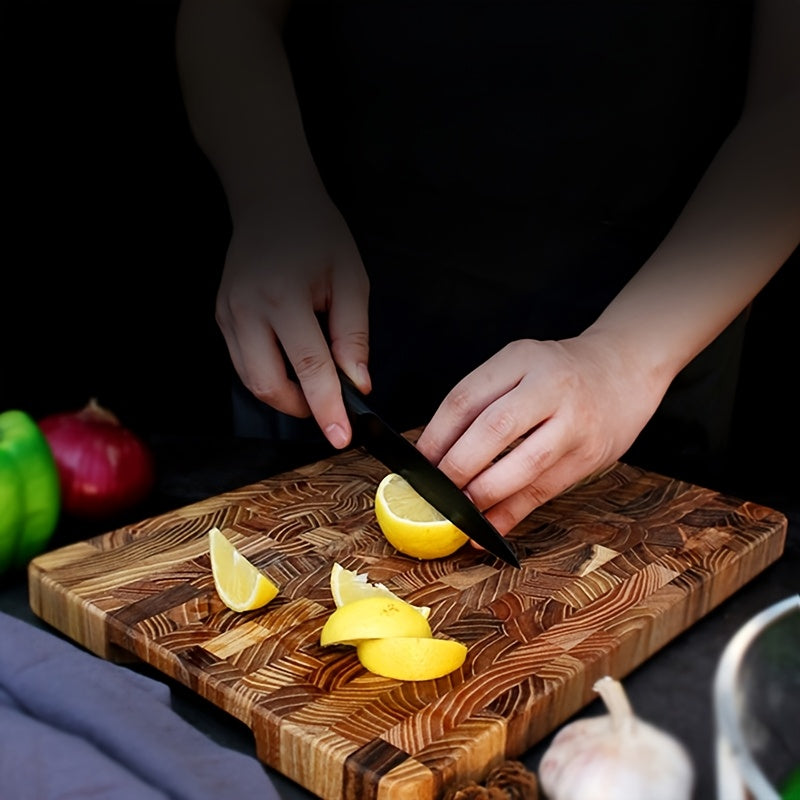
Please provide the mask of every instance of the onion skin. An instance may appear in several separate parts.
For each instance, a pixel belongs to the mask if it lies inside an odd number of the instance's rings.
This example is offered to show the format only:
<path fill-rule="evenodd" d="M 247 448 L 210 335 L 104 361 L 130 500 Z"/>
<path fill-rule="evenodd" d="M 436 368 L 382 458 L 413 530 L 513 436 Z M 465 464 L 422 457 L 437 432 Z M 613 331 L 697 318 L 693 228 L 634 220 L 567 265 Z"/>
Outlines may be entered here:
<path fill-rule="evenodd" d="M 95 519 L 107 518 L 136 506 L 148 496 L 155 484 L 155 465 L 152 452 L 140 437 L 124 426 L 112 412 L 100 405 L 92 398 L 82 410 L 52 414 L 40 420 L 38 424 L 50 446 L 58 469 L 61 487 L 62 508 L 67 513 L 76 517 Z"/>

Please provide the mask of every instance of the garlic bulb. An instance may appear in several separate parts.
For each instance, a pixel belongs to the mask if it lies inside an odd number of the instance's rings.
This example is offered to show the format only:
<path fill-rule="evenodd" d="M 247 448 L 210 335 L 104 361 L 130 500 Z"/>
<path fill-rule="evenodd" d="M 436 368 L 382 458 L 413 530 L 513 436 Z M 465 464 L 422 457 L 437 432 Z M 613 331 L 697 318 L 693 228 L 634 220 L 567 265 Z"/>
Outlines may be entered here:
<path fill-rule="evenodd" d="M 690 800 L 694 782 L 694 770 L 687 751 L 676 739 L 634 715 L 624 690 L 618 681 L 607 676 L 597 681 L 593 687 L 603 700 L 610 714 L 578 720 L 564 727 L 554 738 L 541 760 L 538 772 L 540 784 L 548 800 Z"/>

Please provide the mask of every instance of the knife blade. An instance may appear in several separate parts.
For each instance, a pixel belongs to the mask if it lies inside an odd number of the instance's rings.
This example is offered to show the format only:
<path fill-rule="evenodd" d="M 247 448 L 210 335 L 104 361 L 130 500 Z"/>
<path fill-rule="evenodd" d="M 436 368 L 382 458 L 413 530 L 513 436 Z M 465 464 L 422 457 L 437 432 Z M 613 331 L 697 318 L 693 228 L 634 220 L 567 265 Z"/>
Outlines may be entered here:
<path fill-rule="evenodd" d="M 355 434 L 356 444 L 360 445 L 392 471 L 400 475 L 428 502 L 469 537 L 493 555 L 510 565 L 519 568 L 520 564 L 509 543 L 459 488 L 439 469 L 428 460 L 411 442 L 389 426 L 379 415 L 368 406 L 364 396 L 344 373 L 339 370 L 343 399 Z"/>

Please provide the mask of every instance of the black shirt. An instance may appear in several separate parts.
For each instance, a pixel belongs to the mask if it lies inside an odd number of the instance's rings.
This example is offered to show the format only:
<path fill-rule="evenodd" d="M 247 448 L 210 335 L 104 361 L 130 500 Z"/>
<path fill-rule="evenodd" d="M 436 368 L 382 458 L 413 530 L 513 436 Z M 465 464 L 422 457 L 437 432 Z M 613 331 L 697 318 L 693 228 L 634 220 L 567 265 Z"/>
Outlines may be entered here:
<path fill-rule="evenodd" d="M 301 0 L 293 5 L 285 35 L 309 143 L 327 187 L 352 229 L 371 280 L 371 361 L 375 404 L 400 428 L 424 423 L 454 383 L 514 338 L 567 338 L 589 325 L 661 241 L 740 113 L 746 76 L 752 8 L 746 0 L 548 0 Z M 720 409 L 693 400 L 694 413 L 720 420 Z M 719 392 L 721 384 L 700 365 L 705 391 Z"/>

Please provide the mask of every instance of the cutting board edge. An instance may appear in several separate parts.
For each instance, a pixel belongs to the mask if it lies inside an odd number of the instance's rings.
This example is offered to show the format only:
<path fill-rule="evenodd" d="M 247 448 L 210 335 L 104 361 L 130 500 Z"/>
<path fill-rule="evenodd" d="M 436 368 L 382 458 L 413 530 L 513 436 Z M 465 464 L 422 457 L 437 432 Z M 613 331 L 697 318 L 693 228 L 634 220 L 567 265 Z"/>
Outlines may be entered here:
<path fill-rule="evenodd" d="M 784 551 L 788 521 L 780 512 L 750 502 L 751 509 L 764 512 L 756 515 L 769 530 L 764 530 L 751 550 L 740 552 L 727 567 L 728 581 L 712 574 L 699 588 L 683 597 L 683 604 L 693 606 L 688 615 L 680 608 L 668 606 L 646 623 L 646 635 L 632 636 L 626 652 L 620 649 L 614 654 L 619 671 L 617 677 L 624 677 L 638 667 L 647 659 L 731 596 L 781 556 Z M 31 608 L 45 621 L 99 655 L 114 660 L 143 660 L 108 640 L 109 615 L 73 593 L 47 573 L 50 565 L 56 571 L 67 557 L 79 557 L 79 543 L 35 560 L 31 563 L 30 576 Z M 550 718 L 548 730 L 524 745 L 520 738 L 516 744 L 507 737 L 503 755 L 509 757 L 520 755 L 593 699 L 591 684 L 603 671 L 605 664 L 601 657 L 600 661 L 590 674 L 577 675 L 568 682 L 581 688 L 580 702 L 572 702 L 576 709 L 569 713 L 560 712 Z M 390 790 L 387 780 L 384 793 L 383 777 L 372 770 L 364 775 L 365 785 L 358 787 L 353 782 L 353 776 L 358 776 L 357 764 L 351 762 L 349 787 L 361 797 L 397 800 L 397 788 Z M 414 800 L 439 800 L 439 794 L 413 794 Z M 201 692 L 197 693 L 236 718 L 235 714 Z M 196 692 L 197 687 L 173 675 L 168 676 Z M 67 598 L 67 613 L 57 614 L 59 603 Z M 340 800 L 340 795 L 317 794 L 325 800 Z M 290 779 L 297 782 L 296 774 L 275 767 Z M 320 786 L 297 781 L 313 793 Z M 670 623 L 662 626 L 654 640 L 655 628 L 666 620 Z M 421 779 L 421 783 L 432 786 L 437 782 Z M 167 651 L 170 658 L 174 657 L 173 651 Z M 236 496 L 227 492 L 223 497 Z"/>
<path fill-rule="evenodd" d="M 766 535 L 750 553 L 750 558 L 739 555 L 721 572 L 708 579 L 700 590 L 685 596 L 682 604 L 665 604 L 659 615 L 642 617 L 648 621 L 642 628 L 622 640 L 620 648 L 610 663 L 604 663 L 601 656 L 593 669 L 581 674 L 577 672 L 558 689 L 561 698 L 572 696 L 578 698 L 570 704 L 562 704 L 536 732 L 515 747 L 507 729 L 513 725 L 531 725 L 531 720 L 511 718 L 506 720 L 503 752 L 495 751 L 487 754 L 479 768 L 456 770 L 464 783 L 483 780 L 490 769 L 505 760 L 519 758 L 529 749 L 581 711 L 597 697 L 592 688 L 595 681 L 608 673 L 620 680 L 624 679 L 650 658 L 730 598 L 740 589 L 780 558 L 785 547 L 787 524 L 786 518 L 773 535 Z M 331 786 L 341 787 L 346 784 L 361 797 L 392 800 L 398 793 L 392 773 L 402 769 L 404 762 L 380 776 L 371 796 L 369 786 L 354 787 L 354 780 L 357 773 L 351 760 L 340 766 L 343 771 L 341 780 L 289 771 L 280 758 L 269 757 L 265 749 L 269 742 L 263 742 L 251 727 L 256 751 L 260 759 L 322 800 L 341 800 L 342 793 L 328 791 Z M 314 755 L 308 732 L 302 725 L 282 725 L 280 737 L 291 751 L 292 758 L 284 760 L 304 763 Z M 402 792 L 411 791 L 409 795 L 417 800 L 441 800 L 443 792 L 426 791 L 442 783 L 441 776 L 418 770 L 419 778 L 413 789 L 406 785 Z M 213 691 L 214 681 L 208 683 L 208 690 L 202 691 L 190 681 L 184 681 L 177 672 L 168 676 L 191 689 L 235 718 L 240 717 L 218 704 L 219 692 Z M 693 605 L 697 613 L 685 616 L 684 605 Z M 726 573 L 736 574 L 736 582 L 725 582 Z M 460 725 L 466 725 L 476 720 L 474 716 L 461 721 Z M 730 590 L 722 593 L 716 588 L 727 584 Z M 410 760 L 415 761 L 419 754 L 410 754 Z M 670 587 L 668 583 L 661 591 L 667 592 Z M 642 648 L 641 641 L 646 641 L 650 644 Z M 375 780 L 374 771 L 369 778 L 370 782 Z M 643 604 L 639 607 L 644 612 L 647 607 Z"/>

